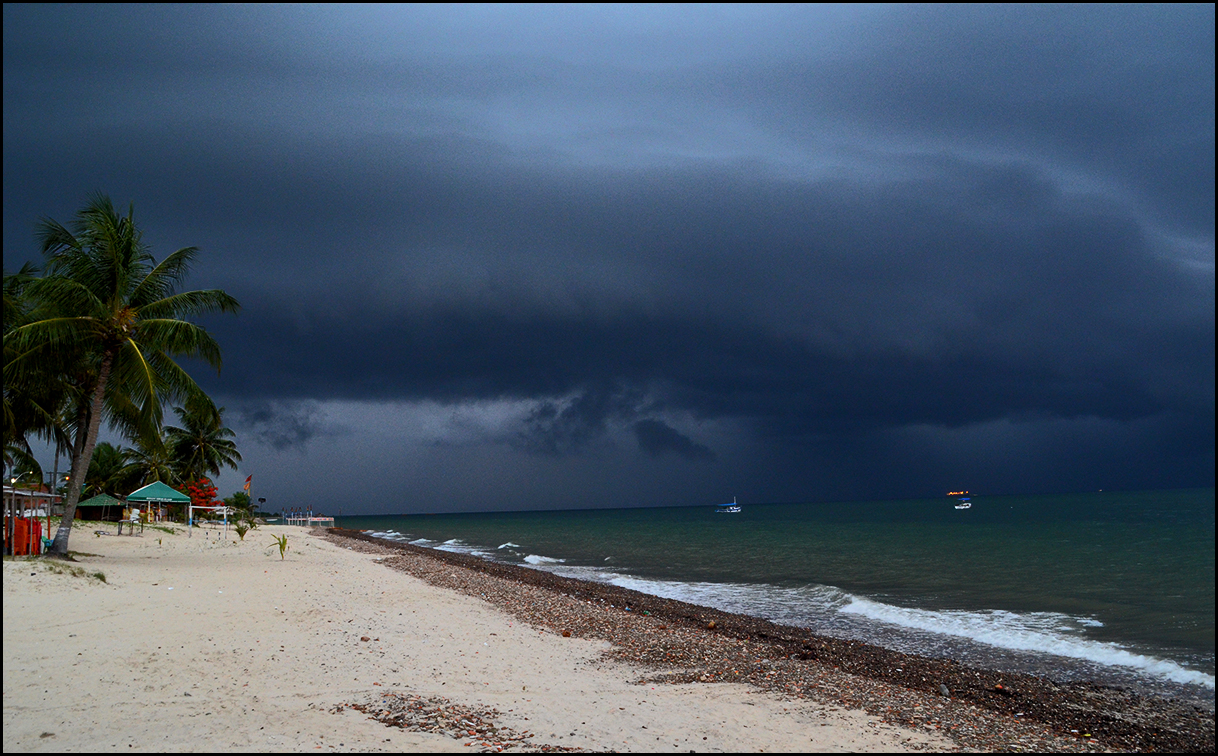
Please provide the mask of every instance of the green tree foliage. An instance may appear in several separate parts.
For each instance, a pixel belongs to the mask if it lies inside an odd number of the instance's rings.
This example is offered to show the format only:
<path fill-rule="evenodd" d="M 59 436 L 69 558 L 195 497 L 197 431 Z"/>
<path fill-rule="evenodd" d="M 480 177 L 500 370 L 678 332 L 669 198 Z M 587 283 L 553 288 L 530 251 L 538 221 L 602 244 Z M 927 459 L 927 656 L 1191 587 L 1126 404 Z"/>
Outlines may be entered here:
<path fill-rule="evenodd" d="M 258 527 L 256 519 L 256 515 L 249 495 L 243 491 L 238 491 L 223 500 L 224 504 L 234 509 L 238 520 L 245 523 L 248 528 L 252 529 Z"/>
<path fill-rule="evenodd" d="M 106 442 L 100 442 L 96 446 L 86 475 L 82 492 L 82 498 L 88 498 L 104 493 L 118 498 L 127 494 L 136 487 L 131 485 L 136 472 L 129 463 L 127 450 Z"/>
<path fill-rule="evenodd" d="M 23 486 L 31 484 L 42 477 L 41 467 L 29 450 L 28 445 L 10 442 L 6 439 L 4 450 L 4 469 L 5 473 L 3 478 L 5 485 L 11 484 L 13 478 L 18 478 L 17 483 Z"/>
<path fill-rule="evenodd" d="M 177 488 L 182 484 L 183 480 L 176 470 L 173 458 L 164 440 L 158 437 L 149 438 L 145 437 L 136 441 L 135 446 L 124 451 L 125 460 L 129 470 L 128 482 L 133 489 L 158 481 Z"/>
<path fill-rule="evenodd" d="M 206 396 L 189 397 L 184 406 L 173 408 L 181 423 L 181 427 L 169 426 L 165 428 L 166 445 L 170 451 L 178 474 L 184 480 L 200 478 L 208 474 L 219 475 L 222 466 L 237 470 L 237 464 L 242 459 L 233 440 L 234 432 L 223 425 L 222 416 L 224 407 L 217 408 Z"/>
<path fill-rule="evenodd" d="M 14 369 L 17 346 L 14 331 L 30 322 L 35 300 L 28 295 L 29 285 L 36 280 L 37 268 L 27 263 L 15 274 L 5 274 L 3 284 L 3 434 L 4 444 L 3 477 L 7 480 L 17 468 L 28 472 L 39 468 L 29 444 L 30 436 L 54 442 L 61 448 L 65 448 L 65 436 L 60 409 L 66 403 L 68 386 L 58 378 L 57 369 L 65 363 L 60 354 L 20 371 Z"/>
<path fill-rule="evenodd" d="M 36 459 L 20 446 L 6 447 L 5 458 L 6 476 L 3 481 L 5 485 L 13 485 L 17 488 L 32 490 L 38 489 L 44 476 L 41 468 Z"/>
<path fill-rule="evenodd" d="M 196 247 L 181 248 L 157 263 L 145 245 L 131 209 L 121 216 L 106 196 L 96 195 L 78 213 L 70 229 L 48 218 L 38 227 L 46 274 L 21 283 L 20 322 L 8 327 L 9 302 L 5 302 L 4 378 L 7 392 L 11 380 L 16 392 L 34 395 L 39 381 L 54 379 L 53 385 L 74 409 L 71 474 L 62 522 L 50 552 L 66 554 L 71 525 L 93 454 L 103 417 L 133 439 L 159 439 L 164 405 L 203 393 L 175 357 L 201 358 L 219 371 L 221 351 L 211 335 L 187 318 L 210 312 L 237 312 L 239 304 L 222 290 L 177 291 L 197 254 Z M 10 400 L 6 393 L 6 432 Z"/>
<path fill-rule="evenodd" d="M 235 508 L 247 510 L 251 509 L 251 500 L 249 495 L 243 491 L 238 491 L 223 500 L 226 505 L 231 506 Z"/>

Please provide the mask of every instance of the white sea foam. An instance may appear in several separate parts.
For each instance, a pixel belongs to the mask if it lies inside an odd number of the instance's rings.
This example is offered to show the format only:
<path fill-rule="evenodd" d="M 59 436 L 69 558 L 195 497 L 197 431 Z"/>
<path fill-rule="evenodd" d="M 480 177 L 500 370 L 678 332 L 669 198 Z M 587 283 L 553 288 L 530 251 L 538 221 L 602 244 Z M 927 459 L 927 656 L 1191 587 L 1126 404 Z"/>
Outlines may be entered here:
<path fill-rule="evenodd" d="M 516 544 L 509 541 L 509 542 L 500 545 L 496 549 L 513 548 L 520 548 L 519 544 Z"/>
<path fill-rule="evenodd" d="M 553 558 L 544 556 L 529 554 L 524 559 L 525 562 L 532 565 L 536 565 L 555 564 L 565 562 L 564 559 Z"/>
<path fill-rule="evenodd" d="M 388 540 L 401 541 L 405 540 L 405 536 L 395 531 L 390 530 L 381 532 L 377 531 L 370 532 L 370 535 Z"/>
<path fill-rule="evenodd" d="M 947 610 L 931 610 L 899 607 L 855 596 L 840 611 L 904 627 L 967 639 L 1005 649 L 1037 652 L 1090 661 L 1105 665 L 1125 667 L 1179 683 L 1196 684 L 1214 689 L 1215 676 L 1186 668 L 1175 662 L 1129 651 L 1116 644 L 1081 637 L 1080 625 L 1094 625 L 1096 621 L 1072 617 L 1064 614 L 1046 612 L 1021 614 L 999 610 L 977 611 Z"/>
<path fill-rule="evenodd" d="M 644 593 L 737 613 L 762 617 L 781 624 L 804 626 L 808 614 L 832 612 L 849 602 L 850 595 L 832 586 L 811 585 L 794 588 L 725 583 L 665 581 L 615 574 L 607 582 Z"/>
<path fill-rule="evenodd" d="M 548 571 L 561 576 L 590 582 L 613 583 L 615 579 L 622 576 L 599 567 L 554 563 L 534 565 L 534 568 Z"/>
<path fill-rule="evenodd" d="M 1092 618 L 1045 612 L 1022 614 L 998 610 L 984 611 L 933 610 L 904 608 L 853 595 L 832 586 L 811 585 L 794 588 L 737 584 L 654 580 L 601 571 L 601 580 L 640 592 L 767 619 L 782 624 L 806 627 L 808 615 L 837 612 L 922 631 L 961 638 L 1006 650 L 1038 652 L 1126 668 L 1175 682 L 1215 688 L 1215 676 L 1183 667 L 1176 662 L 1130 651 L 1116 644 L 1082 637 L 1086 627 L 1101 627 L 1103 623 Z"/>

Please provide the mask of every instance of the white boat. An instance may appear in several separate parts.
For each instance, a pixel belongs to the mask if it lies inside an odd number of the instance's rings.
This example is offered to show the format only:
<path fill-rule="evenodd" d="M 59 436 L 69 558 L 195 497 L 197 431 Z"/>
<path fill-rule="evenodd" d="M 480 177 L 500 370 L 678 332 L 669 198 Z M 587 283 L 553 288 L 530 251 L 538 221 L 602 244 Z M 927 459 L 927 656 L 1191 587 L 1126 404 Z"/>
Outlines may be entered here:
<path fill-rule="evenodd" d="M 970 500 L 966 497 L 959 499 L 960 503 L 956 504 L 954 509 L 961 510 L 970 509 L 972 505 Z"/>
<path fill-rule="evenodd" d="M 742 511 L 740 506 L 736 502 L 735 496 L 732 503 L 720 506 L 716 509 L 716 513 L 738 513 Z"/>

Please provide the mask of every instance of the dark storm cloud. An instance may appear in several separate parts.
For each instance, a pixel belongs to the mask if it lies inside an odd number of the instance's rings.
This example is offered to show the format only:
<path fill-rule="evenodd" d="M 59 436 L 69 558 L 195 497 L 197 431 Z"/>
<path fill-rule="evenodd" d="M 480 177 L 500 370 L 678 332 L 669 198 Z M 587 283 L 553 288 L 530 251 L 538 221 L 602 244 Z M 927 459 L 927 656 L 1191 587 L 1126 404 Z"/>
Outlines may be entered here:
<path fill-rule="evenodd" d="M 849 119 L 866 129 L 882 131 L 888 140 L 985 153 L 1034 155 L 1058 165 L 1062 171 L 1105 176 L 1113 189 L 1130 192 L 1169 222 L 1185 224 L 1193 232 L 1212 233 L 1214 221 L 1214 89 L 1214 11 L 1212 5 L 1172 6 L 1115 6 L 1098 4 L 1061 9 L 1033 9 L 1015 6 L 902 5 L 866 31 L 870 40 L 829 61 L 797 62 L 755 73 L 769 84 L 757 108 L 773 114 L 775 96 L 786 97 L 792 107 L 778 110 L 779 122 L 801 137 L 814 138 L 829 114 Z M 734 91 L 749 82 L 733 78 L 723 85 Z"/>
<path fill-rule="evenodd" d="M 95 187 L 135 203 L 161 255 L 189 243 L 205 250 L 191 285 L 224 287 L 245 305 L 241 317 L 205 320 L 226 349 L 223 375 L 199 380 L 237 407 L 250 434 L 276 449 L 301 448 L 325 429 L 315 401 L 526 402 L 506 447 L 556 461 L 594 453 L 594 441 L 625 428 L 644 458 L 725 462 L 717 446 L 675 420 L 739 423 L 757 459 L 786 460 L 770 480 L 804 469 L 804 453 L 855 479 L 870 477 L 854 458 L 868 458 L 917 489 L 939 490 L 940 479 L 913 470 L 910 428 L 949 458 L 954 440 L 983 427 L 1000 455 L 1004 436 L 1022 460 L 1034 458 L 1012 426 L 1044 428 L 1045 444 L 1110 477 L 1141 456 L 1142 481 L 1212 484 L 1214 389 L 1214 30 L 1212 6 L 905 6 L 849 9 L 475 8 L 402 10 L 225 6 L 84 8 L 5 6 L 5 262 L 30 256 L 33 221 L 43 214 L 65 220 Z M 975 468 L 1012 489 L 1085 484 L 1063 462 L 1035 482 Z"/>
<path fill-rule="evenodd" d="M 716 455 L 707 447 L 694 442 L 686 436 L 662 421 L 650 419 L 636 421 L 632 429 L 642 450 L 654 456 L 671 453 L 689 460 L 714 460 Z"/>
<path fill-rule="evenodd" d="M 293 263 L 291 249 L 342 248 L 356 223 L 347 213 L 369 212 L 324 179 L 316 163 L 277 165 L 262 152 L 263 171 L 232 163 L 228 177 L 211 166 L 217 184 L 239 187 L 241 175 L 269 176 L 273 186 L 229 201 L 254 203 L 272 249 L 263 262 L 230 260 L 241 276 L 226 282 L 262 329 L 221 318 L 214 325 L 229 347 L 224 384 L 271 396 L 496 398 L 564 395 L 607 377 L 661 390 L 677 405 L 700 414 L 754 417 L 781 435 L 918 422 L 968 423 L 1008 415 L 1137 417 L 1175 402 L 1212 407 L 1212 370 L 1196 355 L 1212 354 L 1212 299 L 1171 261 L 1157 258 L 1138 220 L 1101 197 L 1068 196 L 1031 167 L 934 157 L 900 162 L 906 180 L 879 185 L 864 181 L 791 182 L 748 169 L 568 169 L 548 174 L 508 164 L 489 146 L 398 144 L 405 167 L 398 176 L 379 175 L 372 164 L 359 173 L 373 209 L 390 217 L 381 244 Z M 539 415 L 528 433 L 539 449 L 572 448 L 602 427 L 603 415 L 586 399 L 552 421 Z M 303 234 L 290 228 L 298 211 L 323 221 Z M 177 161 L 194 173 L 188 153 Z M 149 139 L 150 160 L 162 159 Z"/>
<path fill-rule="evenodd" d="M 524 420 L 524 428 L 517 440 L 525 449 L 555 455 L 577 451 L 591 440 L 604 433 L 607 420 L 633 416 L 642 397 L 637 392 L 624 390 L 620 387 L 599 386 L 582 390 L 563 406 L 553 401 L 541 401 Z M 503 395 L 502 385 L 493 389 L 492 395 Z M 521 392 L 527 395 L 534 392 Z"/>
<path fill-rule="evenodd" d="M 455 193 L 471 201 L 465 210 L 426 200 L 427 180 L 416 180 L 419 222 L 405 222 L 400 236 L 459 250 L 472 239 L 494 239 L 498 254 L 472 259 L 449 285 L 431 266 L 455 253 L 403 249 L 405 273 L 350 274 L 350 297 L 329 297 L 301 321 L 269 312 L 268 342 L 240 339 L 301 382 L 285 384 L 271 373 L 275 390 L 340 396 L 445 395 L 450 399 L 562 395 L 608 376 L 636 387 L 667 384 L 685 407 L 701 413 L 794 414 L 814 426 L 944 421 L 955 425 L 1015 413 L 1133 417 L 1182 401 L 1203 406 L 1212 399 L 1212 369 L 1195 355 L 1213 351 L 1208 293 L 1170 261 L 1156 258 L 1138 222 L 1100 198 L 1068 198 L 1027 169 L 936 161 L 917 167 L 922 179 L 883 187 L 798 184 L 716 172 L 599 178 L 597 190 L 573 193 L 502 169 L 496 179 L 519 188 L 519 194 L 486 210 L 490 188 L 473 179 Z M 518 256 L 533 248 L 525 264 L 534 266 L 547 248 L 584 251 L 549 288 L 547 270 L 522 271 Z M 437 277 L 431 291 L 415 291 L 415 276 Z M 1147 357 L 1167 374 L 1158 378 L 1147 371 Z M 293 335 L 316 346 L 302 350 Z M 461 171 L 444 171 L 455 184 Z"/>
<path fill-rule="evenodd" d="M 265 401 L 247 403 L 235 408 L 228 418 L 229 422 L 260 443 L 270 446 L 277 450 L 298 449 L 302 448 L 315 438 L 350 435 L 351 429 L 327 423 L 321 419 L 319 409 L 311 403 L 297 403 L 289 404 Z"/>

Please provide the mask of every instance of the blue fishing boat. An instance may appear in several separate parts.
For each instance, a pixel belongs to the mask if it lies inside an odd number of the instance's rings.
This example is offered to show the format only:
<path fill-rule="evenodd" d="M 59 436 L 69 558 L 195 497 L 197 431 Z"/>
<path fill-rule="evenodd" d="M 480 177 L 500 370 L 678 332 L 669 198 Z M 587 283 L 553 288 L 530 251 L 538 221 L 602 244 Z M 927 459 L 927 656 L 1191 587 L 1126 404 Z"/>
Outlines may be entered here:
<path fill-rule="evenodd" d="M 732 503 L 719 506 L 715 511 L 718 513 L 737 513 L 741 512 L 741 507 L 736 502 L 735 496 Z"/>

